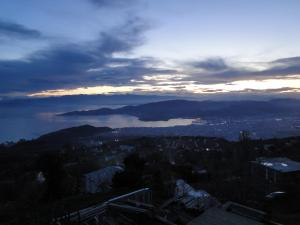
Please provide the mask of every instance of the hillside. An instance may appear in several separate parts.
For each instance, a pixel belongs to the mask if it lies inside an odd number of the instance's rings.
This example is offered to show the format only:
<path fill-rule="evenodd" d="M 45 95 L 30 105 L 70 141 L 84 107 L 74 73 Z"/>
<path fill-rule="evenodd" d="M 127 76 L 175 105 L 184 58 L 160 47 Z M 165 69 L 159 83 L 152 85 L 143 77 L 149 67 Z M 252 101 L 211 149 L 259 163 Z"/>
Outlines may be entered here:
<path fill-rule="evenodd" d="M 112 131 L 112 129 L 108 127 L 95 127 L 88 125 L 84 125 L 82 126 L 74 127 L 60 130 L 50 133 L 43 135 L 37 139 L 38 141 L 49 142 L 67 142 L 76 140 L 79 138 L 87 137 L 104 133 Z"/>
<path fill-rule="evenodd" d="M 168 120 L 174 118 L 192 118 L 231 117 L 249 116 L 286 115 L 300 115 L 300 101 L 293 99 L 274 99 L 269 101 L 198 101 L 176 100 L 163 101 L 133 106 L 127 106 L 115 109 L 106 108 L 102 108 L 94 110 L 78 111 L 69 112 L 59 115 L 62 116 L 80 116 L 103 115 L 113 115 L 118 114 L 135 116 L 142 120 L 147 121 Z"/>

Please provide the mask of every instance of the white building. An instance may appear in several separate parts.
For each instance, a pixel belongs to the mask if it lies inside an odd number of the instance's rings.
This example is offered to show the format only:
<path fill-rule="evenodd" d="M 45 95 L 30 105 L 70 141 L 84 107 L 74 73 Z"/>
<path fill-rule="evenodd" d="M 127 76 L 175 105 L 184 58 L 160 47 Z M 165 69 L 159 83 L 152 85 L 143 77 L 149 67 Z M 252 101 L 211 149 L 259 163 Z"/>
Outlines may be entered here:
<path fill-rule="evenodd" d="M 188 184 L 183 180 L 180 179 L 176 181 L 175 193 L 175 197 L 176 197 L 178 202 L 182 203 L 187 209 L 190 209 L 203 210 L 219 204 L 217 200 L 210 195 L 210 194 L 203 190 L 196 190 L 191 186 Z"/>

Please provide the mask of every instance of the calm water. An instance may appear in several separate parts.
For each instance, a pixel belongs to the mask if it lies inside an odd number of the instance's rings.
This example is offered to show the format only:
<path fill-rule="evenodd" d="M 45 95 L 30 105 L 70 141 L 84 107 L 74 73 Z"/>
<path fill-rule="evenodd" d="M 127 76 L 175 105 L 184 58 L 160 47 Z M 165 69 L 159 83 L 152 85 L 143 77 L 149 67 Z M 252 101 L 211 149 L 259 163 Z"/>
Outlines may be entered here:
<path fill-rule="evenodd" d="M 267 117 L 258 118 L 254 117 L 245 118 L 241 119 L 227 120 L 221 118 L 213 120 L 207 121 L 200 119 L 172 119 L 168 121 L 154 121 L 150 122 L 140 121 L 137 117 L 121 115 L 101 116 L 67 117 L 56 116 L 57 113 L 67 112 L 80 109 L 94 109 L 102 107 L 117 108 L 123 105 L 80 106 L 76 105 L 60 106 L 62 105 L 45 105 L 43 106 L 33 106 L 13 107 L 5 108 L 0 106 L 0 143 L 8 141 L 16 141 L 22 138 L 27 139 L 37 138 L 41 135 L 61 129 L 88 124 L 99 127 L 104 126 L 114 128 L 137 127 L 166 127 L 162 129 L 148 129 L 144 128 L 136 129 L 127 129 L 123 132 L 133 132 L 145 135 L 149 134 L 168 135 L 172 134 L 181 135 L 196 135 L 205 136 L 224 137 L 230 140 L 236 140 L 241 130 L 247 130 L 251 132 L 254 138 L 270 138 L 275 137 L 300 136 L 300 119 L 296 117 L 271 118 Z"/>
<path fill-rule="evenodd" d="M 119 115 L 103 116 L 68 117 L 56 116 L 56 112 L 41 112 L 44 110 L 35 110 L 39 112 L 31 112 L 34 110 L 29 110 L 21 112 L 15 109 L 14 110 L 10 109 L 4 113 L 3 108 L 0 117 L 0 142 L 11 141 L 16 141 L 23 138 L 26 139 L 31 139 L 50 132 L 65 128 L 87 124 L 99 127 L 102 126 L 107 126 L 113 128 L 136 127 L 166 127 L 180 125 L 191 125 L 194 119 L 172 119 L 168 121 L 161 121 L 147 122 L 141 121 L 137 118 L 132 116 Z"/>

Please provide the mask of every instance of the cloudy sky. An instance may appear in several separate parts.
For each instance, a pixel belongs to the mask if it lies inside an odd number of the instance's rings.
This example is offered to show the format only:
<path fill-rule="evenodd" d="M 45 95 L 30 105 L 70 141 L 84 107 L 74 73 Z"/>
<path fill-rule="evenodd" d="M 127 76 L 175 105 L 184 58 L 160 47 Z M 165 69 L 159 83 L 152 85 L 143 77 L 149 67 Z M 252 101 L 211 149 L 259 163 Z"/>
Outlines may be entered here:
<path fill-rule="evenodd" d="M 210 95 L 226 93 L 252 93 L 263 94 L 298 93 L 300 89 L 300 0 L 142 0 L 1 0 L 0 5 L 0 96 L 18 97 L 23 96 L 50 96 L 80 94 L 103 94 L 126 93 L 147 94 Z"/>

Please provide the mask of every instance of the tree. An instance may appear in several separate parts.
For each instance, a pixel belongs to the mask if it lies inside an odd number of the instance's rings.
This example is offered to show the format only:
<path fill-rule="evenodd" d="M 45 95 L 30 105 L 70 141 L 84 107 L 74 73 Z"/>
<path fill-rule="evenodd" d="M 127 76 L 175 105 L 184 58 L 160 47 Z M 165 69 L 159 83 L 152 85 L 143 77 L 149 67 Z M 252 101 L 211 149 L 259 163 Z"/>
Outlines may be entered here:
<path fill-rule="evenodd" d="M 113 178 L 112 182 L 112 186 L 115 188 L 119 188 L 124 187 L 134 188 L 140 186 L 142 183 L 142 174 L 137 171 L 131 170 L 125 170 L 122 172 L 116 173 Z"/>
<path fill-rule="evenodd" d="M 135 153 L 134 153 L 132 154 L 131 154 L 124 159 L 125 169 L 128 170 L 135 170 L 140 171 L 142 172 L 144 168 L 145 164 L 145 160 L 141 158 L 140 158 L 139 154 Z"/>
<path fill-rule="evenodd" d="M 145 164 L 145 160 L 141 159 L 138 153 L 133 153 L 128 156 L 124 159 L 125 169 L 123 172 L 118 173 L 117 172 L 113 178 L 112 183 L 113 183 L 113 187 L 119 188 L 120 187 L 136 187 L 142 184 L 142 177 Z"/>
<path fill-rule="evenodd" d="M 43 174 L 45 178 L 46 190 L 46 199 L 50 200 L 51 199 L 58 199 L 62 197 L 64 193 L 64 187 L 63 183 L 65 178 L 66 178 L 66 173 L 63 166 L 63 162 L 62 159 L 58 153 L 47 153 L 40 156 L 37 162 L 37 166 L 40 171 L 42 171 Z"/>
<path fill-rule="evenodd" d="M 251 160 L 253 151 L 251 153 L 251 135 L 249 131 L 244 130 L 240 132 L 239 137 L 239 148 L 240 146 L 238 157 L 238 169 L 239 173 L 246 173 L 248 169 L 248 162 Z"/>
<path fill-rule="evenodd" d="M 241 130 L 239 136 L 239 140 L 241 143 L 245 142 L 249 142 L 247 141 L 251 140 L 251 134 L 250 132 L 246 130 L 242 130 L 242 132 Z"/>

